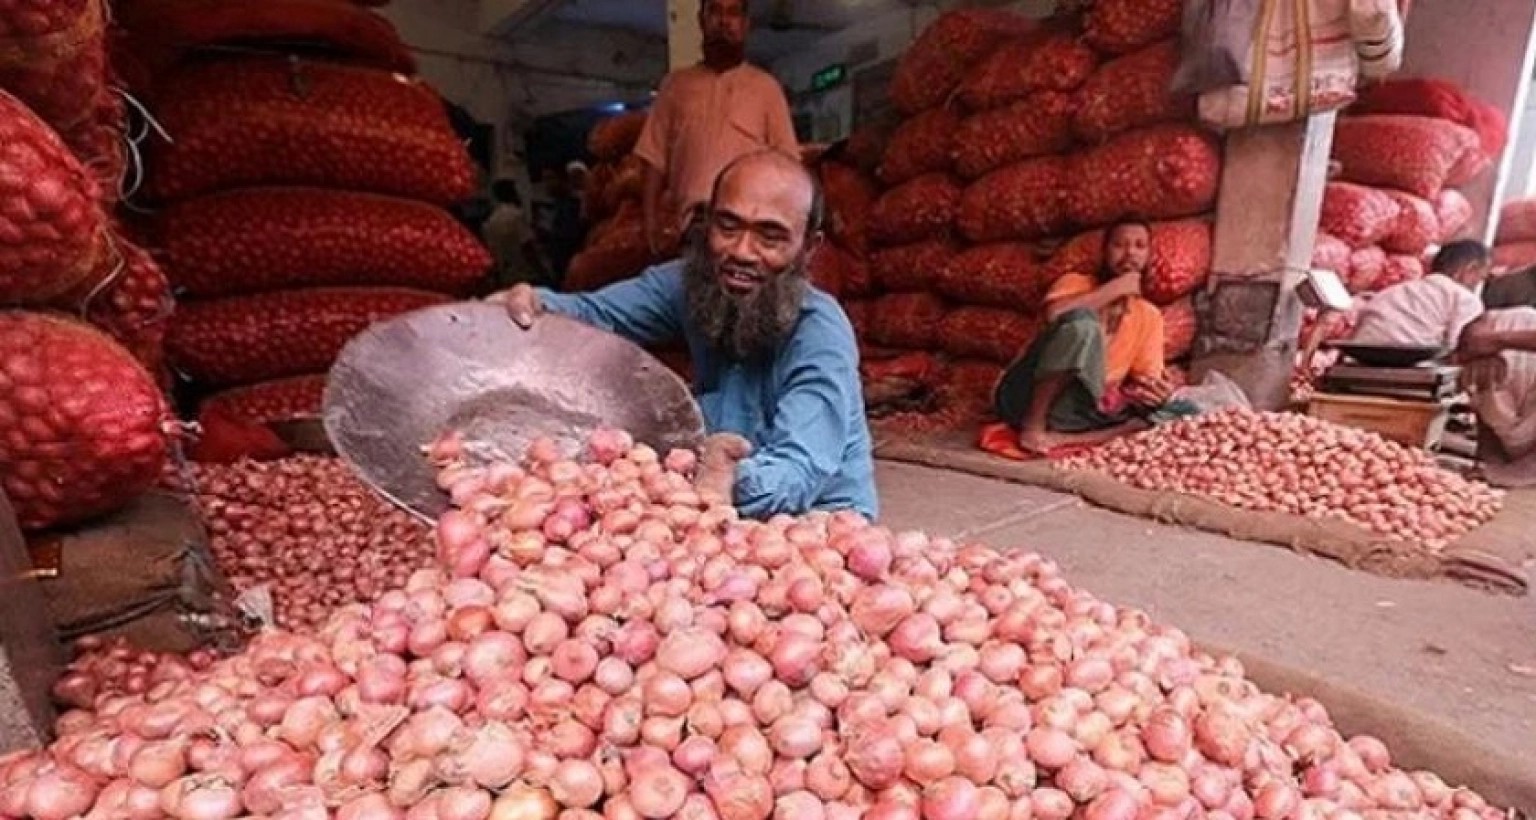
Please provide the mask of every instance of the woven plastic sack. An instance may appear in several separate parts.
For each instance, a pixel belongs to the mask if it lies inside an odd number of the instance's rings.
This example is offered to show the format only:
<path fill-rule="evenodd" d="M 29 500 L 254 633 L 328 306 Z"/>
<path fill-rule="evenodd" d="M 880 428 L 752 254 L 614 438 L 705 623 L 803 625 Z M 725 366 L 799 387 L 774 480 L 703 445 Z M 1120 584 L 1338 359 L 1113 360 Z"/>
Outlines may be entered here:
<path fill-rule="evenodd" d="M 54 302 L 52 306 L 69 312 L 102 330 L 124 347 L 152 374 L 159 374 L 164 364 L 164 342 L 176 304 L 170 285 L 161 268 L 148 252 L 121 236 L 113 238 L 108 252 L 88 277 Z"/>
<path fill-rule="evenodd" d="M 857 168 L 840 163 L 826 162 L 818 168 L 826 205 L 828 234 L 835 241 L 858 254 L 868 251 L 868 218 L 880 193 L 872 180 Z"/>
<path fill-rule="evenodd" d="M 808 273 L 813 285 L 837 298 L 843 296 L 847 291 L 849 280 L 857 278 L 859 274 L 852 269 L 860 262 L 834 243 L 826 242 L 817 248 L 811 258 Z"/>
<path fill-rule="evenodd" d="M 1011 12 L 989 9 L 959 9 L 945 12 L 923 31 L 900 59 L 889 88 L 889 98 L 898 110 L 909 116 L 939 105 L 948 99 L 966 75 L 968 69 L 987 57 L 1008 39 L 1029 33 L 1037 24 L 1033 21 Z"/>
<path fill-rule="evenodd" d="M 886 185 L 898 185 L 927 173 L 949 172 L 952 162 L 951 156 L 960 119 L 959 115 L 947 106 L 925 111 L 906 121 L 892 134 L 877 175 Z"/>
<path fill-rule="evenodd" d="M 446 206 L 470 197 L 475 189 L 475 171 L 467 152 L 450 126 L 442 100 L 426 84 L 386 72 L 333 64 L 252 57 L 220 62 L 189 64 L 168 77 L 157 94 L 156 115 L 175 142 L 153 141 L 146 193 L 156 200 L 177 200 L 228 189 L 261 185 L 302 185 L 389 194 Z"/>
<path fill-rule="evenodd" d="M 486 282 L 492 259 L 482 243 L 447 212 L 432 205 L 394 197 L 309 188 L 253 188 L 186 200 L 164 211 L 160 224 L 163 246 L 174 283 L 193 297 L 207 297 L 316 286 L 393 285 L 464 295 Z"/>
<path fill-rule="evenodd" d="M 946 239 L 939 239 L 913 244 L 882 249 L 871 253 L 869 260 L 870 271 L 876 285 L 888 292 L 920 291 L 930 289 L 940 273 L 954 257 L 958 250 L 952 242 Z"/>
<path fill-rule="evenodd" d="M 13 97 L 0 90 L 0 204 L 0 281 L 0 305 L 42 303 L 67 291 L 85 279 L 96 266 L 104 250 L 105 216 L 98 202 L 97 183 L 50 128 Z"/>
<path fill-rule="evenodd" d="M 1161 308 L 1164 330 L 1164 361 L 1169 362 L 1181 360 L 1187 357 L 1193 349 L 1198 330 L 1197 316 L 1192 300 L 1186 297 Z"/>
<path fill-rule="evenodd" d="M 1312 268 L 1333 271 L 1343 277 L 1349 273 L 1351 255 L 1352 251 L 1348 244 L 1337 238 L 1320 231 L 1317 235 L 1311 260 Z"/>
<path fill-rule="evenodd" d="M 22 101 L 40 118 L 60 133 L 75 127 L 92 118 L 97 98 L 105 94 L 108 62 L 104 30 L 103 2 L 92 0 L 79 8 L 75 16 L 65 27 L 41 36 L 13 38 L 0 37 L 0 87 Z M 9 17 L 8 10 L 0 9 L 0 17 Z"/>
<path fill-rule="evenodd" d="M 1090 45 L 1106 54 L 1126 54 L 1150 44 L 1177 35 L 1180 30 L 1183 14 L 1183 0 L 1095 0 L 1084 20 L 1085 38 Z"/>
<path fill-rule="evenodd" d="M 1387 262 L 1387 254 L 1378 247 L 1372 246 L 1351 251 L 1348 273 L 1345 277 L 1345 284 L 1350 293 L 1355 294 L 1371 292 L 1376 289 L 1375 285 L 1381 277 Z"/>
<path fill-rule="evenodd" d="M 938 330 L 938 344 L 949 355 L 960 358 L 979 358 L 1004 364 L 1020 356 L 1034 340 L 1040 329 L 1039 321 L 1035 317 L 1014 311 L 987 307 L 961 307 L 952 310 L 944 316 Z"/>
<path fill-rule="evenodd" d="M 1432 78 L 1407 77 L 1389 79 L 1362 87 L 1351 109 L 1352 113 L 1416 115 L 1447 120 L 1468 127 L 1478 134 L 1481 151 L 1488 156 L 1500 156 L 1508 140 L 1508 121 L 1499 109 L 1468 94 L 1462 87 L 1448 80 Z"/>
<path fill-rule="evenodd" d="M 1499 269 L 1516 269 L 1536 264 L 1536 240 L 1520 241 L 1496 245 L 1492 251 L 1492 265 Z"/>
<path fill-rule="evenodd" d="M 1173 95 L 1170 86 L 1180 58 L 1178 40 L 1167 40 L 1108 62 L 1100 67 L 1076 93 L 1073 127 L 1077 137 L 1095 143 L 1129 130 L 1165 122 L 1192 121 L 1196 115 L 1195 97 Z"/>
<path fill-rule="evenodd" d="M 1351 30 L 1349 4 L 1360 0 L 1277 0 L 1261 7 L 1246 60 L 1249 78 L 1247 83 L 1222 87 L 1200 94 L 1198 105 L 1200 121 L 1222 129 L 1295 122 L 1311 114 L 1339 109 L 1351 103 L 1362 69 Z"/>
<path fill-rule="evenodd" d="M 1383 238 L 1381 242 L 1383 249 L 1391 253 L 1419 256 L 1430 246 L 1438 241 L 1441 230 L 1434 207 L 1429 201 L 1413 195 L 1397 191 L 1387 192 L 1399 206 L 1399 214 L 1392 227 Z"/>
<path fill-rule="evenodd" d="M 268 42 L 280 44 L 301 43 L 319 46 L 351 63 L 409 75 L 416 73 L 416 58 L 387 18 L 352 4 L 333 0 L 261 0 L 257 2 L 229 2 L 225 0 L 136 0 L 114 4 L 116 20 L 129 34 L 124 48 L 153 76 L 173 68 L 194 52 L 212 47 Z"/>
<path fill-rule="evenodd" d="M 1406 191 L 1431 200 L 1448 184 L 1457 185 L 1467 180 L 1450 181 L 1453 171 L 1466 172 L 1464 163 L 1482 161 L 1477 135 L 1469 129 L 1446 120 L 1406 115 L 1365 115 L 1339 118 L 1335 128 L 1332 156 L 1341 165 L 1341 178 L 1351 182 Z"/>
<path fill-rule="evenodd" d="M 200 406 L 200 412 L 217 411 L 251 423 L 266 424 L 320 417 L 327 376 L 323 374 L 313 374 L 259 383 L 220 392 L 204 400 Z"/>
<path fill-rule="evenodd" d="M 878 344 L 903 349 L 930 350 L 935 349 L 939 324 L 945 314 L 945 305 L 939 297 L 929 293 L 915 292 L 885 295 L 879 298 L 870 307 L 868 334 L 870 340 Z"/>
<path fill-rule="evenodd" d="M 1181 125 L 1160 125 L 1119 135 L 1102 146 L 1073 156 L 1066 199 L 1070 220 L 1084 227 L 1105 225 L 1127 216 L 1154 220 L 1179 218 L 1203 213 L 1214 207 L 1221 169 L 1221 152 L 1216 140 L 1207 131 Z"/>
<path fill-rule="evenodd" d="M 1073 101 L 1070 96 L 1057 92 L 1040 92 L 1017 102 L 967 117 L 958 127 L 953 140 L 954 169 L 964 178 L 976 179 L 994 170 L 1031 157 L 1062 152 L 1072 144 L 1072 123 Z"/>
<path fill-rule="evenodd" d="M 1019 311 L 1037 312 L 1042 303 L 1045 293 L 1053 280 L 1047 276 L 1046 269 L 1038 260 L 1035 248 L 1025 243 L 992 243 L 971 248 L 954 257 L 940 273 L 935 283 L 936 290 L 947 298 L 964 305 L 997 307 Z"/>
<path fill-rule="evenodd" d="M 589 133 L 587 143 L 588 151 L 599 161 L 615 162 L 630 154 L 638 142 L 648 118 L 647 111 L 634 111 L 607 118 L 595 124 Z"/>
<path fill-rule="evenodd" d="M 1376 244 L 1396 227 L 1401 207 L 1387 191 L 1344 182 L 1329 182 L 1326 187 L 1321 208 L 1319 228 L 1354 248 L 1362 248 Z"/>
<path fill-rule="evenodd" d="M 1500 210 L 1496 236 L 1496 244 L 1506 244 L 1524 241 L 1536 241 L 1536 198 L 1512 200 L 1505 203 Z"/>
<path fill-rule="evenodd" d="M 868 223 L 869 239 L 874 245 L 887 246 L 914 243 L 941 237 L 949 232 L 954 223 L 961 198 L 961 189 L 954 179 L 944 174 L 927 174 L 885 192 L 872 207 Z"/>
<path fill-rule="evenodd" d="M 313 288 L 180 303 L 166 342 L 170 363 L 196 382 L 211 387 L 233 386 L 328 370 L 347 341 L 376 321 L 446 301 L 441 294 L 398 288 Z"/>
<path fill-rule="evenodd" d="M 1460 191 L 1447 187 L 1434 199 L 1433 204 L 1440 231 L 1438 242 L 1444 244 L 1462 238 L 1465 230 L 1471 223 L 1474 213 L 1470 201 Z"/>
<path fill-rule="evenodd" d="M 989 110 L 1043 91 L 1072 92 L 1088 80 L 1099 61 L 1092 49 L 1071 34 L 1054 34 L 1045 37 L 1031 36 L 1010 41 L 968 73 L 958 92 L 961 102 L 973 111 Z"/>
<path fill-rule="evenodd" d="M 133 357 L 105 334 L 78 322 L 33 313 L 0 311 L 0 359 L 6 362 L 6 389 L 0 391 L 0 483 L 23 528 L 33 530 L 84 521 L 119 509 L 154 484 L 164 466 L 168 444 L 163 426 L 171 415 L 157 384 Z"/>
<path fill-rule="evenodd" d="M 1023 161 L 992 172 L 966 188 L 957 219 L 960 230 L 971 241 L 981 243 L 1036 238 L 1062 232 L 1069 224 L 1064 194 L 1068 179 L 1068 162 L 1062 157 L 1041 157 Z"/>

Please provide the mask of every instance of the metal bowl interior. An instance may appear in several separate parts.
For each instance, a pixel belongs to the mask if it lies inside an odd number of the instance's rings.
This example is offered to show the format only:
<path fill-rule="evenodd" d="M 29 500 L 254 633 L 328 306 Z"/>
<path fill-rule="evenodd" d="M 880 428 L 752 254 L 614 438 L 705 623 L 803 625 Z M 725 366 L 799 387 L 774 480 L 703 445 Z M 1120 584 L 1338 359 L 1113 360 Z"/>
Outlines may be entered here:
<path fill-rule="evenodd" d="M 1344 342 L 1331 345 L 1349 358 L 1363 365 L 1381 367 L 1410 367 L 1436 359 L 1445 353 L 1444 347 L 1436 346 L 1424 346 L 1377 344 L 1359 344 Z"/>

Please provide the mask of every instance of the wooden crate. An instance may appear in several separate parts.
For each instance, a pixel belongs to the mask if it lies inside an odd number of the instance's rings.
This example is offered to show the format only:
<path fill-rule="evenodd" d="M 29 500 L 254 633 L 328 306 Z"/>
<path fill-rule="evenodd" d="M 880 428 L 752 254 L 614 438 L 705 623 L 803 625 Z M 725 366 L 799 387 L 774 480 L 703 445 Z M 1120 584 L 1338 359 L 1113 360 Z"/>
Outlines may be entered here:
<path fill-rule="evenodd" d="M 1449 404 L 1438 402 L 1424 402 L 1376 397 L 1325 393 L 1316 393 L 1308 404 L 1308 414 L 1325 421 L 1375 432 L 1390 440 L 1412 447 L 1430 449 L 1436 446 L 1444 432 L 1449 415 Z"/>

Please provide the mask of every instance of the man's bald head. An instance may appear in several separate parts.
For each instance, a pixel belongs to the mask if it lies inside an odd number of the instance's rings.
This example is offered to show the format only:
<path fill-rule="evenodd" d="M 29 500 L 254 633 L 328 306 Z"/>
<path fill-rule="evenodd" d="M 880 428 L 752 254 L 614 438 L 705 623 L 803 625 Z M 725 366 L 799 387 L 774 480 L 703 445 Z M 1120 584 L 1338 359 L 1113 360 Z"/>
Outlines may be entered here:
<path fill-rule="evenodd" d="M 775 212 L 807 240 L 819 237 L 824 218 L 824 204 L 821 189 L 814 175 L 797 159 L 777 150 L 766 149 L 741 156 L 731 162 L 717 175 L 712 192 L 711 210 L 722 205 L 728 208 L 740 207 L 743 200 L 755 200 L 759 210 Z"/>

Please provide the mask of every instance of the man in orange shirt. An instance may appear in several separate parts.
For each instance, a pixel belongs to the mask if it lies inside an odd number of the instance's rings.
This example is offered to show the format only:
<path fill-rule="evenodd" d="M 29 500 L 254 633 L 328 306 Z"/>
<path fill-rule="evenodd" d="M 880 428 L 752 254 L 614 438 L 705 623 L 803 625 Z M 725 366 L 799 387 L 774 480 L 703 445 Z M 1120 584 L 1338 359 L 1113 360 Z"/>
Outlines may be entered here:
<path fill-rule="evenodd" d="M 709 201 L 715 178 L 733 159 L 765 149 L 775 149 L 798 159 L 798 149 L 787 102 L 779 82 L 768 73 L 745 62 L 745 44 L 749 23 L 746 0 L 704 0 L 699 11 L 704 57 L 700 64 L 674 71 L 665 77 L 634 152 L 646 163 L 643 211 L 648 240 L 654 253 L 666 245 L 662 237 L 671 230 L 683 229 L 697 210 Z"/>
<path fill-rule="evenodd" d="M 1156 307 L 1141 297 L 1141 281 L 1150 259 L 1150 228 L 1144 221 L 1126 220 L 1109 227 L 1104 234 L 1103 264 L 1096 275 L 1078 274 L 1065 275 L 1053 285 L 1046 298 L 1047 327 L 1024 354 L 1009 367 L 996 387 L 994 400 L 997 417 L 1017 432 L 1020 449 L 1046 455 L 1056 448 L 1096 444 L 1149 426 L 1142 416 L 1166 403 L 1173 391 L 1164 377 L 1162 316 Z"/>

